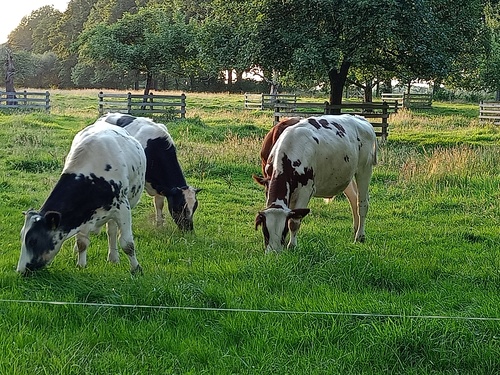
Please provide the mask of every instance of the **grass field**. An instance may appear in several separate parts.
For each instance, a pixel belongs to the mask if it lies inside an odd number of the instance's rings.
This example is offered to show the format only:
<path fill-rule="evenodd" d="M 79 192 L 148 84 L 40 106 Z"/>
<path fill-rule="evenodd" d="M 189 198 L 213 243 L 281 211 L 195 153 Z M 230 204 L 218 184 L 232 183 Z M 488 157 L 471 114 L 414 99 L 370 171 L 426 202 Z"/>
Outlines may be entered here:
<path fill-rule="evenodd" d="M 74 134 L 97 118 L 97 91 L 54 91 L 51 114 L 0 114 L 0 245 L 0 374 L 485 374 L 500 374 L 500 127 L 478 123 L 476 104 L 435 103 L 432 110 L 416 112 L 401 111 L 390 119 L 389 140 L 381 146 L 371 185 L 371 204 L 367 222 L 367 243 L 352 244 L 350 206 L 341 195 L 327 205 L 320 198 L 310 201 L 311 214 L 304 219 L 296 249 L 276 255 L 264 255 L 262 232 L 254 230 L 254 215 L 264 207 L 264 191 L 250 177 L 260 171 L 259 151 L 262 138 L 272 124 L 271 112 L 243 111 L 243 95 L 187 93 L 187 120 L 167 123 L 178 148 L 179 158 L 189 184 L 201 188 L 194 234 L 180 233 L 168 216 L 164 228 L 154 226 L 152 200 L 145 194 L 132 216 L 138 256 L 145 274 L 131 277 L 125 255 L 119 265 L 107 264 L 105 231 L 91 238 L 87 269 L 77 269 L 70 239 L 49 267 L 25 278 L 14 272 L 20 252 L 19 234 L 24 218 L 21 211 L 40 207 L 57 180 Z"/>

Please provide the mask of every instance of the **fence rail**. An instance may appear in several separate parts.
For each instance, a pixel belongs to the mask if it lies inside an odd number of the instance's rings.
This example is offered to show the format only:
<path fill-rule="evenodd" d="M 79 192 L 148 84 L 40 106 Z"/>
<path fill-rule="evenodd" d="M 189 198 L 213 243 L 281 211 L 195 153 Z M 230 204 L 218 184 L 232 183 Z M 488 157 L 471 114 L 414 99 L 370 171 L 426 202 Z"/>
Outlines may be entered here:
<path fill-rule="evenodd" d="M 491 122 L 496 125 L 500 125 L 500 102 L 487 102 L 481 101 L 479 105 L 479 117 L 480 121 L 486 121 Z"/>
<path fill-rule="evenodd" d="M 42 92 L 29 92 L 25 90 L 24 91 L 12 92 L 0 91 L 0 109 L 30 110 L 44 110 L 50 113 L 50 94 L 48 91 Z"/>
<path fill-rule="evenodd" d="M 388 136 L 389 104 L 385 102 L 381 103 L 343 103 L 339 105 L 331 105 L 327 102 L 319 103 L 293 103 L 295 104 L 277 102 L 275 105 L 274 116 L 274 124 L 287 117 L 302 117 L 317 116 L 327 114 L 345 114 L 360 115 L 368 119 L 374 128 L 376 135 L 380 137 L 384 142 Z"/>
<path fill-rule="evenodd" d="M 125 94 L 116 94 L 99 92 L 98 96 L 99 102 L 99 114 L 102 115 L 106 112 L 116 112 L 125 113 L 133 115 L 151 115 L 158 114 L 176 117 L 185 118 L 186 110 L 186 94 L 176 95 L 159 95 L 152 93 L 148 95 L 136 94 L 129 93 Z"/>
<path fill-rule="evenodd" d="M 259 110 L 268 109 L 273 109 L 276 102 L 279 101 L 283 103 L 296 103 L 297 99 L 296 94 L 257 94 L 245 93 L 244 108 L 247 109 L 261 109 Z"/>
<path fill-rule="evenodd" d="M 432 107 L 432 94 L 406 93 L 405 92 L 403 100 L 403 105 L 405 108 L 416 109 L 426 109 Z"/>

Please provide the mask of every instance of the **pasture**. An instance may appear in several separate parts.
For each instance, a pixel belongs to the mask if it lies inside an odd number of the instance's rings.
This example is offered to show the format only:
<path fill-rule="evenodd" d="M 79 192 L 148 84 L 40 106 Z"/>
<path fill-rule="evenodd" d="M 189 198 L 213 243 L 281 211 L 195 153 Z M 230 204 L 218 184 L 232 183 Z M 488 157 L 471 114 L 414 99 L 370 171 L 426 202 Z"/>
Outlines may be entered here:
<path fill-rule="evenodd" d="M 104 231 L 91 237 L 86 269 L 76 269 L 72 241 L 67 241 L 50 266 L 25 278 L 14 272 L 20 252 L 19 233 L 24 220 L 22 210 L 39 208 L 56 182 L 74 134 L 97 118 L 97 93 L 92 91 L 54 92 L 52 113 L 0 114 L 0 321 L 0 374 L 34 373 L 41 374 L 302 374 L 492 374 L 500 372 L 500 127 L 479 123 L 477 104 L 434 103 L 432 109 L 391 115 L 388 141 L 381 146 L 370 189 L 371 202 L 366 225 L 367 243 L 352 244 L 350 207 L 343 195 L 327 204 L 320 199 L 313 199 L 298 236 L 298 248 L 278 254 L 265 255 L 262 233 L 254 229 L 255 214 L 264 207 L 264 191 L 250 176 L 260 172 L 259 152 L 262 139 L 272 123 L 272 111 L 243 111 L 243 95 L 215 94 L 187 94 L 187 119 L 166 124 L 177 146 L 179 159 L 189 184 L 201 189 L 192 234 L 181 233 L 168 215 L 162 228 L 155 227 L 152 199 L 145 194 L 133 212 L 133 229 L 143 275 L 131 277 L 126 256 L 122 252 L 120 265 L 106 263 L 107 239 Z"/>

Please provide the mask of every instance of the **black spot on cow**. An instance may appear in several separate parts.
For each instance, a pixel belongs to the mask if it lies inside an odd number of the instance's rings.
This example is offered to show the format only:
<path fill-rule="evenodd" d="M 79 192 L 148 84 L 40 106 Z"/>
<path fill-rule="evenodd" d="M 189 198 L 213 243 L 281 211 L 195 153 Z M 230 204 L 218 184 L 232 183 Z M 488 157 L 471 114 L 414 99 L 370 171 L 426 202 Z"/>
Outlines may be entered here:
<path fill-rule="evenodd" d="M 136 120 L 136 117 L 129 115 L 123 115 L 119 117 L 114 125 L 116 125 L 120 127 L 124 127 Z M 109 122 L 108 119 L 107 122 Z"/>
<path fill-rule="evenodd" d="M 109 164 L 106 164 L 105 169 L 105 171 L 110 171 L 112 168 L 113 167 Z"/>
<path fill-rule="evenodd" d="M 310 124 L 316 128 L 316 129 L 320 129 L 321 127 L 321 126 L 316 119 L 312 118 L 309 118 L 308 120 L 309 124 Z"/>
<path fill-rule="evenodd" d="M 319 122 L 322 126 L 323 128 L 327 129 L 332 130 L 332 129 L 329 122 L 325 119 L 323 118 L 319 120 Z"/>
<path fill-rule="evenodd" d="M 301 161 L 299 160 L 297 160 L 293 162 L 293 167 L 299 167 L 301 165 Z"/>
<path fill-rule="evenodd" d="M 318 144 L 320 143 L 318 138 L 314 137 L 313 136 L 313 140 Z"/>
<path fill-rule="evenodd" d="M 122 185 L 118 182 L 110 181 L 106 180 L 102 177 L 98 177 L 94 174 L 87 175 L 70 173 L 65 173 L 61 175 L 59 180 L 39 212 L 43 217 L 46 212 L 52 211 L 60 213 L 61 217 L 60 225 L 58 229 L 64 233 L 67 233 L 88 221 L 95 213 L 97 209 L 109 210 L 114 201 L 119 198 Z"/>
<path fill-rule="evenodd" d="M 336 135 L 342 138 L 343 137 L 345 136 L 346 132 L 344 128 L 340 124 L 333 122 L 332 121 L 332 125 L 337 129 Z"/>
<path fill-rule="evenodd" d="M 345 163 L 346 162 L 349 162 L 350 160 L 349 156 L 347 154 L 344 158 Z"/>

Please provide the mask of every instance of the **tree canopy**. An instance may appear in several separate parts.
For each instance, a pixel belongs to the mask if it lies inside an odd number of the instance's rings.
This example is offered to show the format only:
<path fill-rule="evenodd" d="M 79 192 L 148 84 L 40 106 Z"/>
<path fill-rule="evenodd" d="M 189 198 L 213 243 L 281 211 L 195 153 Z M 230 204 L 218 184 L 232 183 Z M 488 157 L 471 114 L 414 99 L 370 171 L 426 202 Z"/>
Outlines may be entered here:
<path fill-rule="evenodd" d="M 63 87 L 137 87 L 139 81 L 144 81 L 146 91 L 157 84 L 166 88 L 173 82 L 190 82 L 189 87 L 194 88 L 197 82 L 219 82 L 206 89 L 232 84 L 234 70 L 238 84 L 243 82 L 243 73 L 253 70 L 270 82 L 296 88 L 326 87 L 332 103 L 340 103 L 345 84 L 353 83 L 371 92 L 374 83 L 398 80 L 405 83 L 421 80 L 443 83 L 451 87 L 499 90 L 499 7 L 497 1 L 485 0 L 194 0 L 71 0 L 66 11 L 62 13 L 49 6 L 40 8 L 24 18 L 16 29 L 11 32 L 7 46 L 22 63 L 17 64 L 18 78 L 24 83 L 32 83 L 31 75 L 42 74 L 40 84 Z"/>

